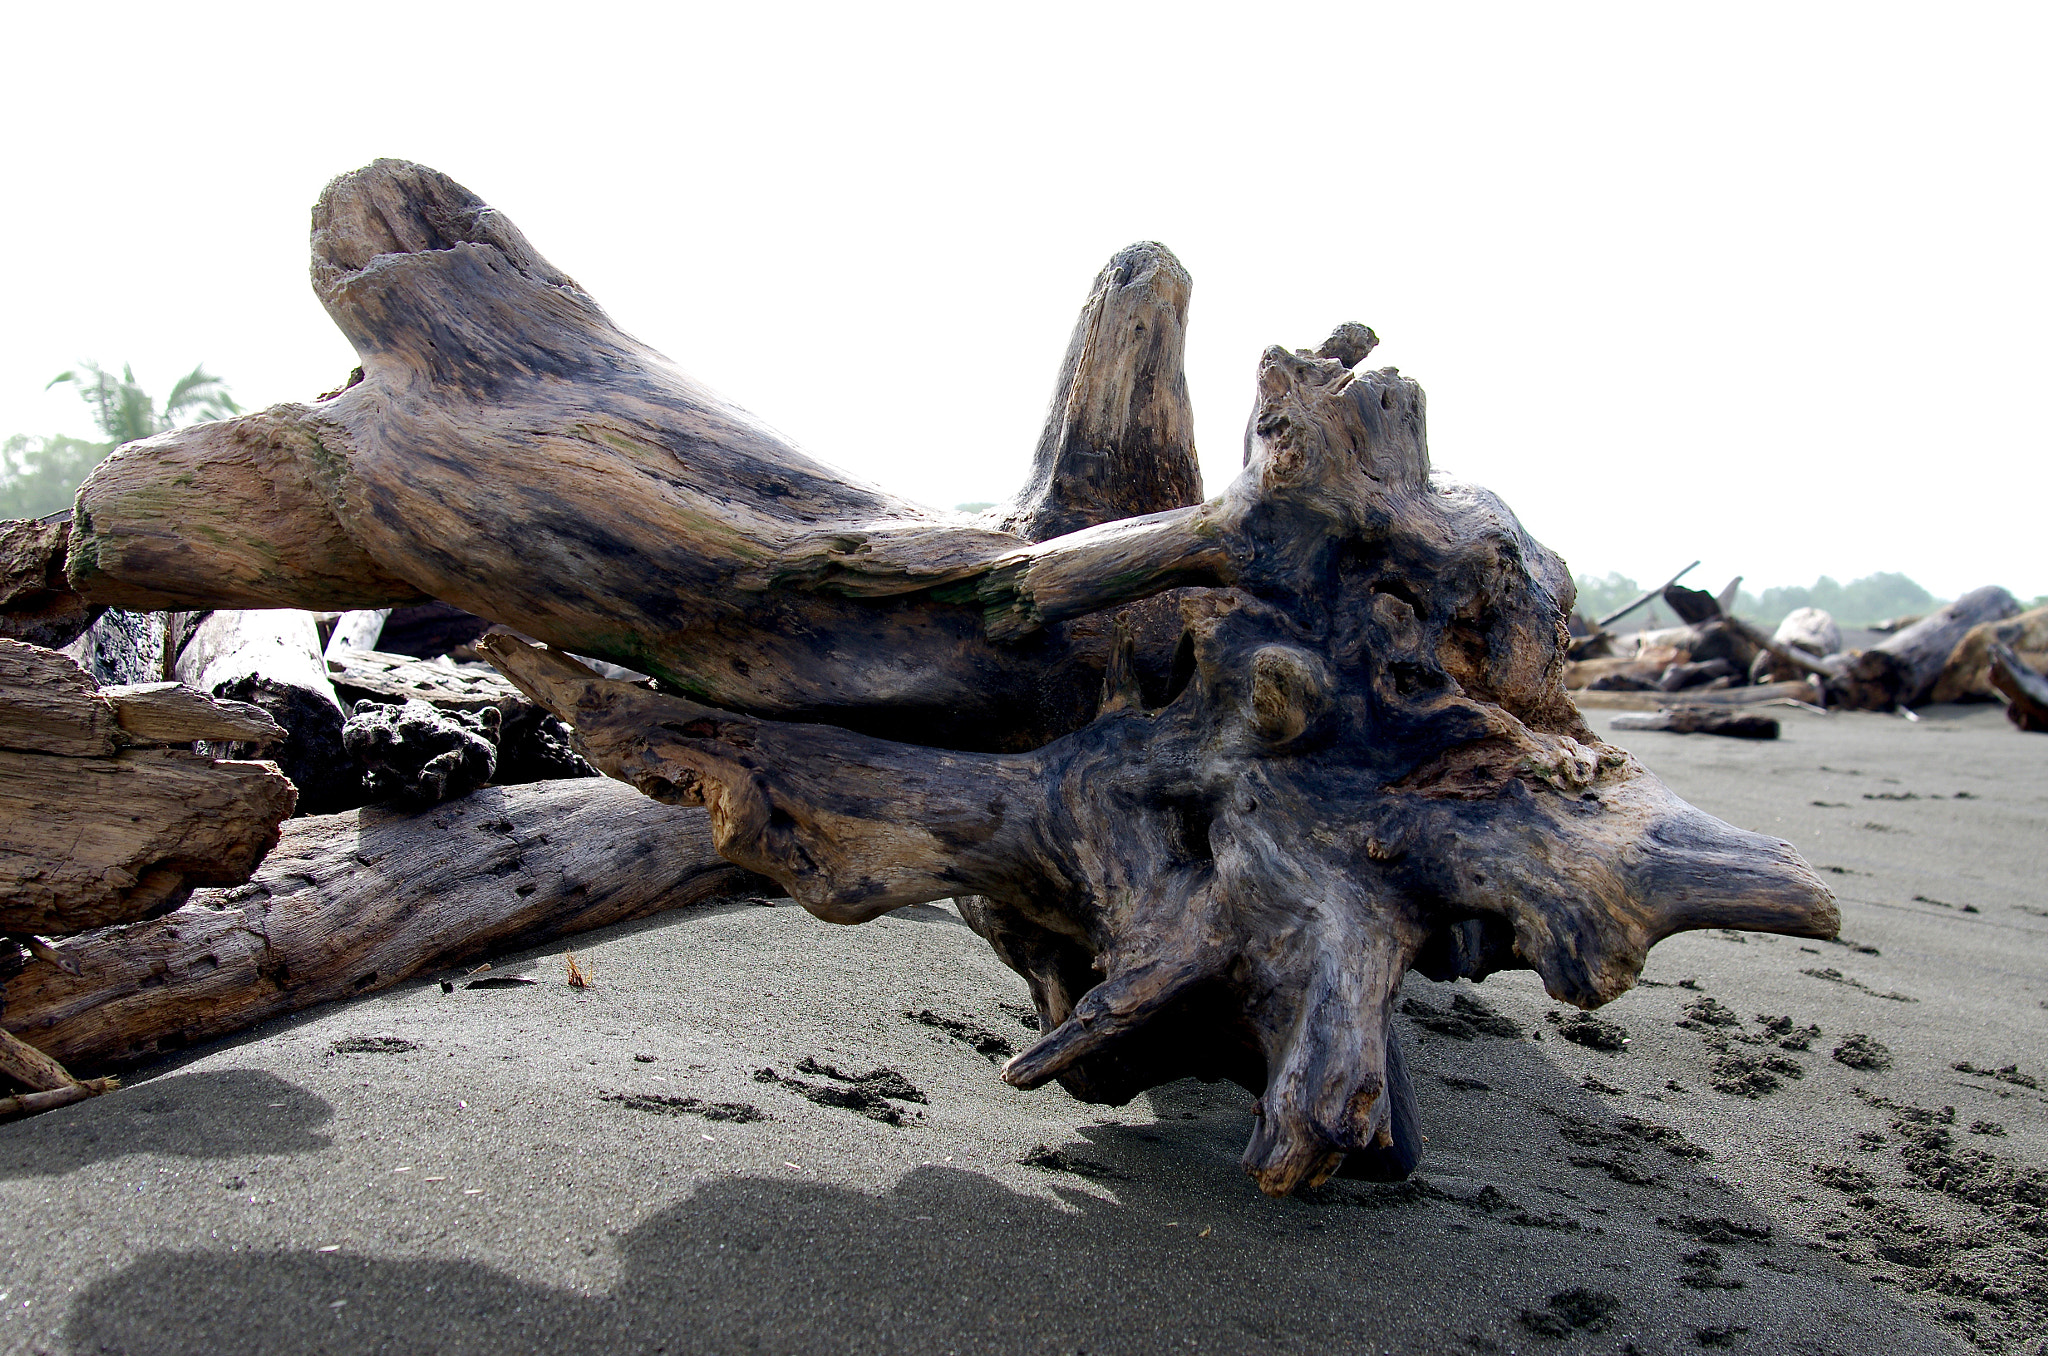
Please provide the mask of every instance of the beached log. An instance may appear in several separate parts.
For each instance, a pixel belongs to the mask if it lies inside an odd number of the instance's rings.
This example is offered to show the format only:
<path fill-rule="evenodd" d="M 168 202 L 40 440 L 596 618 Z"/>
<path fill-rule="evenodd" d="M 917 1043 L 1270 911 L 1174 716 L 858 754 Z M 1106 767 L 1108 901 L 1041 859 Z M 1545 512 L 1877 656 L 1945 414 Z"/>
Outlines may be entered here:
<path fill-rule="evenodd" d="M 168 637 L 168 618 L 162 613 L 126 610 L 117 607 L 102 610 L 89 627 L 58 652 L 74 660 L 98 684 L 137 684 L 161 681 L 170 676 L 165 665 Z"/>
<path fill-rule="evenodd" d="M 116 1066 L 238 1031 L 280 1014 L 374 991 L 441 968 L 728 895 L 756 891 L 766 883 L 718 857 L 704 811 L 662 806 L 613 781 L 594 779 L 485 790 L 417 815 L 378 808 L 288 821 L 282 840 L 245 886 L 197 892 L 185 906 L 162 917 L 60 940 L 55 949 L 78 973 L 34 959 L 0 988 L 0 1025 L 74 1068 Z"/>
<path fill-rule="evenodd" d="M 259 752 L 278 764 L 298 789 L 300 814 L 332 813 L 366 803 L 369 796 L 362 770 L 344 746 L 341 730 L 347 715 L 330 679 L 316 622 L 310 611 L 274 608 L 258 610 L 223 609 L 209 612 L 192 627 L 175 660 L 174 677 L 201 692 L 254 704 L 268 712 L 288 733 L 282 741 Z M 260 751 L 239 748 L 233 752 L 247 756 Z"/>
<path fill-rule="evenodd" d="M 1840 628 L 1829 613 L 1819 608 L 1803 607 L 1792 611 L 1782 620 L 1770 639 L 1772 644 L 1761 649 L 1750 669 L 1752 683 L 1765 683 L 1796 680 L 1815 670 L 1801 662 L 1801 656 L 1821 661 L 1841 650 Z M 1778 647 L 1799 652 L 1797 656 L 1780 653 Z"/>
<path fill-rule="evenodd" d="M 1991 683 L 2006 698 L 2008 718 L 2023 731 L 2048 733 L 2048 679 L 2023 660 L 2006 644 L 1994 640 L 1990 645 Z"/>
<path fill-rule="evenodd" d="M 240 736 L 260 739 L 281 733 L 261 712 L 160 685 L 99 690 L 74 662 L 58 652 L 0 639 L 0 933 L 68 934 L 173 908 L 196 885 L 241 883 L 277 839 L 279 823 L 294 809 L 295 791 L 273 763 L 215 761 L 188 750 L 196 739 Z M 157 743 L 187 745 L 184 749 L 139 746 Z"/>
<path fill-rule="evenodd" d="M 1984 623 L 2001 621 L 2019 614 L 2019 604 L 2005 588 L 1988 585 L 1968 593 L 1929 616 L 1901 630 L 1871 649 L 1850 654 L 1840 672 L 1827 680 L 1831 703 L 1856 709 L 1887 711 L 1899 706 L 1911 707 L 1927 700 L 1955 648 L 1972 628 Z"/>
<path fill-rule="evenodd" d="M 721 853 L 782 883 L 817 915 L 845 923 L 948 895 L 1032 989 L 1045 1035 L 1004 1076 L 1114 1103 L 1181 1076 L 1235 1079 L 1260 1095 L 1245 1167 L 1275 1194 L 1324 1179 L 1350 1155 L 1399 1171 L 1418 1146 L 1388 1032 L 1392 995 L 1409 967 L 1441 979 L 1532 966 L 1558 999 L 1592 1007 L 1629 988 L 1651 943 L 1689 927 L 1748 927 L 1827 936 L 1836 925 L 1828 890 L 1788 846 L 1702 816 L 1585 727 L 1561 685 L 1571 576 L 1494 495 L 1430 473 L 1421 388 L 1394 371 L 1362 371 L 1364 327 L 1342 327 L 1317 355 L 1273 347 L 1261 357 L 1244 474 L 1218 498 L 1196 505 L 1178 370 L 1185 276 L 1159 246 L 1133 246 L 1099 280 L 1053 405 L 1049 483 L 1009 514 L 963 521 L 834 476 L 631 340 L 495 211 L 432 170 L 386 161 L 332 184 L 315 214 L 315 287 L 363 359 L 363 379 L 326 402 L 286 411 L 307 481 L 342 532 L 392 577 L 549 643 L 541 650 L 500 634 L 479 643 L 528 695 L 571 725 L 588 756 L 658 799 L 704 803 Z M 117 542 L 173 503 L 205 526 L 211 470 L 195 451 L 161 484 L 114 472 L 83 487 L 72 582 L 91 599 L 119 573 Z M 586 654 L 656 676 L 666 693 L 598 676 L 567 655 Z"/>
<path fill-rule="evenodd" d="M 1747 739 L 1769 740 L 1780 737 L 1780 725 L 1776 719 L 1753 710 L 1690 706 L 1679 706 L 1642 714 L 1629 713 L 1614 717 L 1610 723 L 1612 729 L 1658 731 L 1682 734 L 1700 733 Z"/>
<path fill-rule="evenodd" d="M 2006 620 L 1982 623 L 1970 629 L 1955 647 L 1927 699 L 1931 702 L 1970 702 L 1995 700 L 1998 694 L 1991 681 L 1991 644 L 2002 643 L 2012 649 L 2022 663 L 2037 671 L 2048 668 L 2048 607 L 2033 609 Z"/>

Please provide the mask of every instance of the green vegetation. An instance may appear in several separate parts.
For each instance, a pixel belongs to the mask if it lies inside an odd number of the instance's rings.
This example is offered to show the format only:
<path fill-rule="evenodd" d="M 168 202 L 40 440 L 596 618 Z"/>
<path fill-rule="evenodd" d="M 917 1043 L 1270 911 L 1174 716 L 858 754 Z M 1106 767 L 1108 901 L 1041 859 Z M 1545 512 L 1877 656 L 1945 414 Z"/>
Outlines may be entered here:
<path fill-rule="evenodd" d="M 160 408 L 136 381 L 131 368 L 124 365 L 118 378 L 95 363 L 84 363 L 76 370 L 64 372 L 47 385 L 68 384 L 76 387 L 106 441 L 98 442 L 61 435 L 42 437 L 17 435 L 0 444 L 0 519 L 40 517 L 69 507 L 78 485 L 90 470 L 116 447 L 196 420 L 224 418 L 241 411 L 229 396 L 224 382 L 198 366 L 176 382 Z"/>
<path fill-rule="evenodd" d="M 1901 616 L 1926 614 L 1943 602 L 1902 573 L 1876 573 L 1845 584 L 1823 575 L 1811 586 L 1782 586 L 1765 589 L 1760 596 L 1743 589 L 1738 595 L 1736 613 L 1761 625 L 1773 627 L 1792 611 L 1809 606 L 1825 609 L 1843 626 L 1858 627 Z M 1616 610 L 1640 595 L 1648 587 L 1617 573 L 1577 577 L 1580 615 L 1593 619 Z M 1622 622 L 1627 627 L 1648 626 L 1649 607 Z"/>

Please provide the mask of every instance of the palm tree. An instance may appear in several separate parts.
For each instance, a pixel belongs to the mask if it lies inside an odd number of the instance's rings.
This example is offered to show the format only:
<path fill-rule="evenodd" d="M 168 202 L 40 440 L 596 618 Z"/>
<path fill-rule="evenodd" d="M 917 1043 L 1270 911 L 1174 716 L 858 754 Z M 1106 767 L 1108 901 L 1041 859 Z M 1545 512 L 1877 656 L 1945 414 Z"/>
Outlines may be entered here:
<path fill-rule="evenodd" d="M 0 518 L 40 517 L 67 508 L 84 476 L 115 447 L 200 419 L 224 418 L 241 412 L 221 379 L 205 372 L 202 363 L 176 382 L 160 408 L 136 381 L 131 367 L 125 364 L 118 378 L 93 361 L 55 377 L 46 388 L 71 383 L 93 412 L 93 419 L 108 441 L 101 443 L 59 435 L 39 439 L 19 434 L 0 445 Z"/>
<path fill-rule="evenodd" d="M 227 395 L 224 380 L 206 373 L 202 363 L 175 383 L 159 416 L 152 398 L 137 384 L 131 367 L 125 364 L 119 380 L 94 362 L 84 362 L 78 370 L 64 372 L 52 380 L 45 389 L 70 382 L 79 388 L 80 397 L 93 409 L 95 422 L 109 439 L 111 447 L 171 430 L 187 415 L 194 419 L 224 418 L 241 412 L 240 407 Z"/>

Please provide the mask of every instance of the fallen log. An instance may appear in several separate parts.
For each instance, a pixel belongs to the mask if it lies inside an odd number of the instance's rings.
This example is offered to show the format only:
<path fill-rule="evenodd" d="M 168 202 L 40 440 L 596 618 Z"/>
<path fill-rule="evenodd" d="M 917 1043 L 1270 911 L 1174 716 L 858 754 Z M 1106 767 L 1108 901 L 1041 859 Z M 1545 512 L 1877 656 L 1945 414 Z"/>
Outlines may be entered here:
<path fill-rule="evenodd" d="M 1830 703 L 1855 709 L 1885 711 L 1918 705 L 1926 701 L 1957 645 L 1974 626 L 2015 616 L 2020 610 L 2017 600 L 2004 588 L 1993 585 L 1976 589 L 1869 649 L 1849 654 L 1841 670 L 1827 680 Z"/>
<path fill-rule="evenodd" d="M 1679 734 L 1698 733 L 1748 739 L 1767 740 L 1778 739 L 1781 725 L 1775 718 L 1749 710 L 1692 706 L 1664 708 L 1649 714 L 1623 714 L 1612 719 L 1610 728 L 1622 730 L 1661 731 Z"/>
<path fill-rule="evenodd" d="M 1821 692 L 1810 682 L 1783 682 L 1758 686 L 1738 687 L 1706 692 L 1688 692 L 1684 699 L 1686 705 L 1733 708 L 1793 700 L 1803 705 L 1817 705 Z M 1573 689 L 1567 695 L 1582 710 L 1598 709 L 1652 711 L 1671 706 L 1672 697 L 1653 691 L 1602 691 Z"/>
<path fill-rule="evenodd" d="M 1997 700 L 1998 692 L 1991 680 L 1993 643 L 2001 643 L 2012 649 L 2022 663 L 2038 671 L 2048 666 L 2048 607 L 2033 609 L 2006 620 L 1981 623 L 1969 630 L 1951 653 L 1927 700 L 1935 703 Z"/>
<path fill-rule="evenodd" d="M 1260 1096 L 1244 1167 L 1275 1195 L 1326 1179 L 1350 1156 L 1405 1172 L 1420 1147 L 1389 1026 L 1392 997 L 1410 966 L 1440 980 L 1533 966 L 1557 999 L 1595 1007 L 1633 984 L 1650 944 L 1689 927 L 1747 927 L 1829 936 L 1837 919 L 1827 888 L 1788 846 L 1703 816 L 1586 728 L 1561 684 L 1571 576 L 1495 496 L 1430 471 L 1421 387 L 1393 370 L 1364 371 L 1365 328 L 1342 326 L 1317 354 L 1274 347 L 1261 356 L 1244 471 L 1220 497 L 1197 504 L 1180 367 L 1187 275 L 1161 246 L 1132 246 L 1096 279 L 1042 441 L 1045 489 L 976 521 L 934 512 L 832 474 L 626 336 L 496 211 L 432 170 L 385 161 L 331 184 L 315 213 L 315 289 L 362 356 L 363 379 L 325 401 L 262 416 L 288 433 L 300 494 L 266 525 L 273 538 L 335 532 L 396 579 L 557 647 L 487 636 L 480 644 L 599 761 L 660 800 L 706 803 L 721 852 L 778 880 L 819 916 L 849 922 L 948 895 L 1032 989 L 1043 1035 L 1003 1076 L 1111 1103 L 1180 1076 L 1234 1079 Z M 81 488 L 69 578 L 87 599 L 152 590 L 175 606 L 220 606 L 189 569 L 173 588 L 128 563 L 172 511 L 203 541 L 218 507 L 253 492 L 230 423 L 179 442 L 165 474 L 140 474 L 162 450 L 127 447 Z M 584 654 L 654 676 L 669 695 L 600 677 L 564 655 Z"/>
<path fill-rule="evenodd" d="M 417 815 L 376 808 L 290 820 L 280 842 L 246 885 L 198 892 L 182 908 L 158 918 L 63 939 L 54 946 L 78 973 L 35 959 L 0 987 L 0 1025 L 68 1065 L 90 1068 L 120 1066 L 247 1028 L 274 1016 L 379 990 L 443 967 L 762 887 L 763 881 L 717 856 L 705 811 L 661 805 L 614 781 L 591 779 L 485 790 Z"/>
<path fill-rule="evenodd" d="M 1992 685 L 2007 699 L 2007 717 L 2024 732 L 2048 732 L 2048 679 L 2028 665 L 2008 645 L 1995 641 L 1990 646 Z"/>

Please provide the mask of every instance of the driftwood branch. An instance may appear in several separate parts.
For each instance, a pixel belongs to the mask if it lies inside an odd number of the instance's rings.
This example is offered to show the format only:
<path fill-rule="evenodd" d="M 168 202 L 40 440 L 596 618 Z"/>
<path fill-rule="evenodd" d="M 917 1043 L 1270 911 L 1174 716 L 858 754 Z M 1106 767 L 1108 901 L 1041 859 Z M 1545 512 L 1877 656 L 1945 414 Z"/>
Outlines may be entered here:
<path fill-rule="evenodd" d="M 277 1015 L 386 988 L 435 969 L 755 888 L 758 880 L 715 854 L 705 813 L 662 806 L 606 779 L 587 779 L 486 790 L 418 815 L 373 808 L 289 821 L 280 842 L 246 885 L 197 892 L 185 906 L 161 917 L 60 940 L 54 950 L 76 973 L 38 958 L 0 989 L 0 1024 L 55 1058 L 80 1066 L 120 1065 L 247 1028 Z"/>

